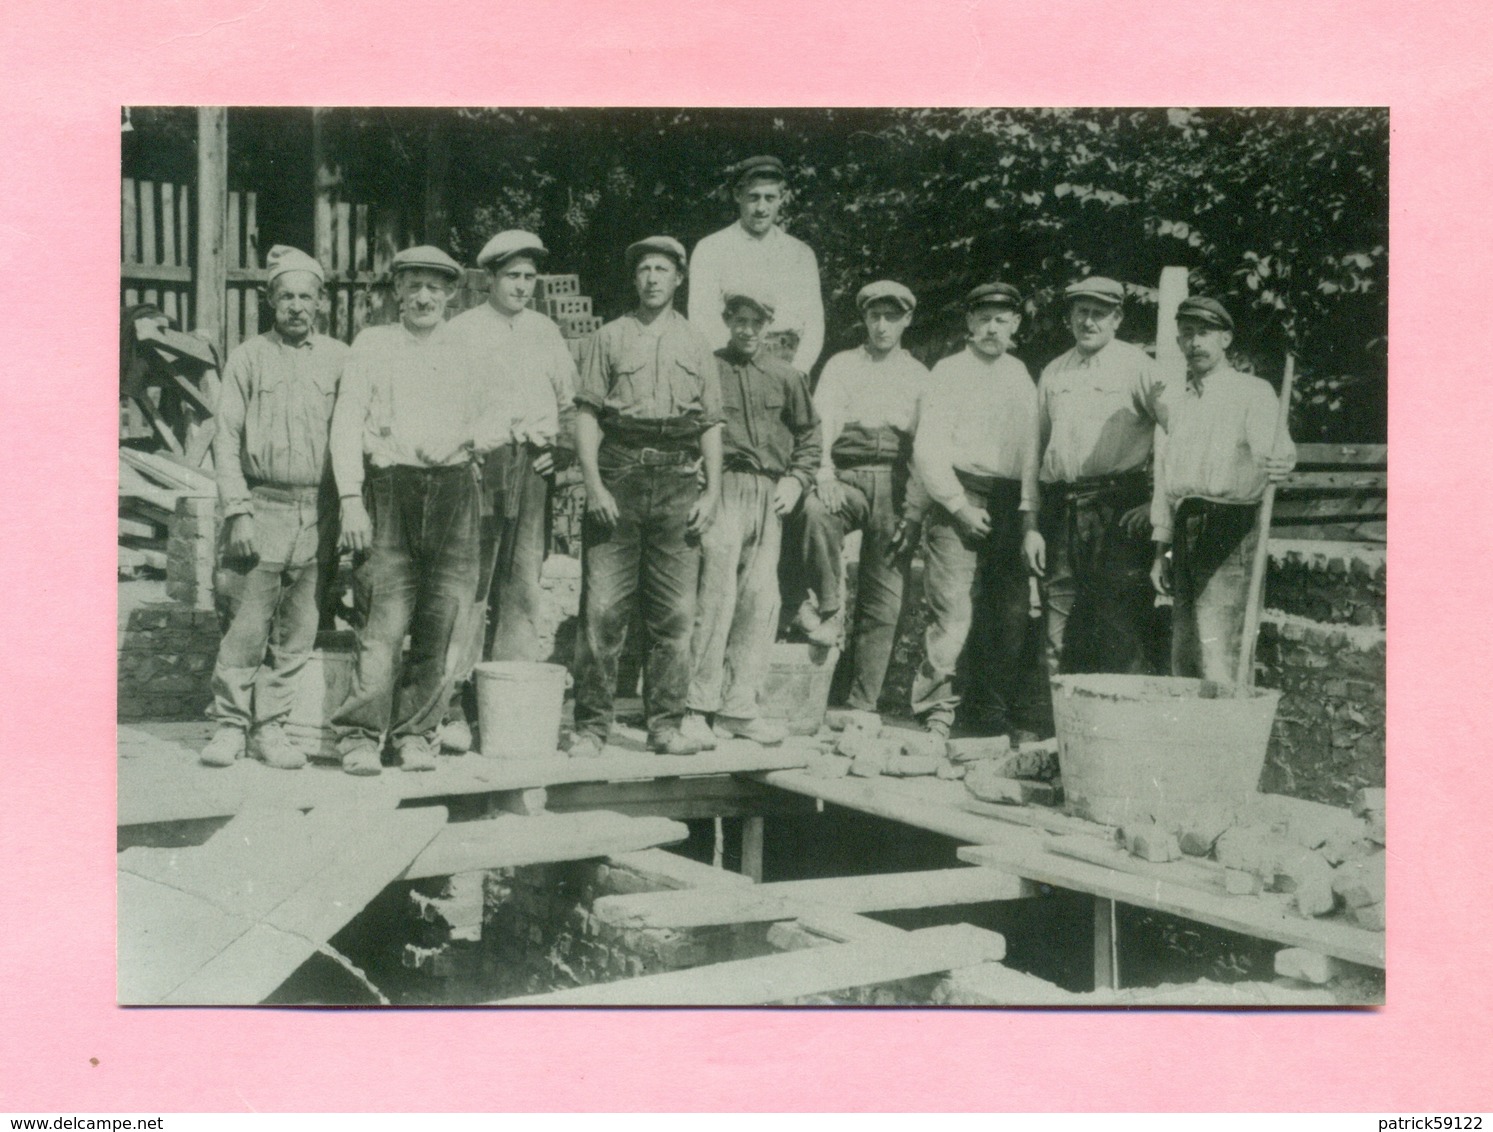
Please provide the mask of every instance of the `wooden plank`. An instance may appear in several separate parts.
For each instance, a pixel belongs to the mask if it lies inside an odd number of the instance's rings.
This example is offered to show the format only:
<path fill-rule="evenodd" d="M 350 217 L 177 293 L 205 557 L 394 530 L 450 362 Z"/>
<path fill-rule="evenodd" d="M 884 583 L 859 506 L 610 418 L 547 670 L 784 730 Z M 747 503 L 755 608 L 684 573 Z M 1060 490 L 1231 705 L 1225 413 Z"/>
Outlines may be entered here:
<path fill-rule="evenodd" d="M 1298 465 L 1337 465 L 1370 466 L 1387 465 L 1387 445 L 1381 444 L 1346 445 L 1338 444 L 1301 444 L 1297 446 Z"/>
<path fill-rule="evenodd" d="M 397 223 L 394 211 L 382 210 L 375 216 L 375 225 L 373 251 L 373 270 L 376 275 L 382 275 L 388 271 L 393 257 L 397 252 Z"/>
<path fill-rule="evenodd" d="M 155 404 L 147 394 L 135 398 L 142 412 L 166 447 L 174 452 L 183 453 L 182 445 L 168 424 L 161 415 Z M 150 295 L 148 301 L 155 302 L 154 296 Z"/>
<path fill-rule="evenodd" d="M 227 349 L 231 350 L 244 340 L 243 321 L 244 307 L 250 296 L 247 289 L 229 286 L 225 288 L 226 326 L 225 340 Z"/>
<path fill-rule="evenodd" d="M 633 816 L 653 816 L 684 820 L 753 815 L 780 801 L 782 797 L 754 783 L 723 775 L 717 776 L 641 780 L 628 782 L 591 782 L 564 784 L 548 788 L 548 809 L 557 813 L 605 809 Z"/>
<path fill-rule="evenodd" d="M 142 520 L 124 516 L 118 516 L 118 532 L 121 537 L 130 537 L 155 540 L 165 538 L 167 533 L 163 525 L 146 520 Z"/>
<path fill-rule="evenodd" d="M 226 107 L 204 107 L 197 108 L 197 160 L 196 209 L 197 223 L 193 307 L 196 330 L 207 332 L 220 350 L 226 350 L 227 321 L 225 316 L 227 259 L 225 245 L 227 240 L 226 209 L 228 150 Z"/>
<path fill-rule="evenodd" d="M 743 818 L 741 840 L 741 872 L 759 884 L 763 879 L 763 864 L 765 833 L 765 818 L 759 815 L 754 815 Z"/>
<path fill-rule="evenodd" d="M 176 188 L 176 200 L 177 248 L 178 256 L 176 263 L 180 265 L 189 265 L 191 256 L 190 231 L 190 197 L 188 187 L 183 185 Z M 187 296 L 183 295 L 183 308 L 184 314 L 187 302 Z M 184 318 L 183 327 L 187 325 Z"/>
<path fill-rule="evenodd" d="M 1118 947 L 1115 901 L 1095 896 L 1093 903 L 1093 956 L 1094 986 L 1096 990 L 1103 988 L 1118 989 L 1120 985 L 1119 978 Z"/>
<path fill-rule="evenodd" d="M 243 249 L 238 265 L 256 269 L 261 266 L 261 258 L 259 254 L 259 233 L 257 225 L 257 192 L 250 191 L 244 194 L 244 218 Z"/>
<path fill-rule="evenodd" d="M 122 463 L 119 469 L 120 479 L 119 492 L 120 496 L 135 496 L 168 514 L 174 514 L 177 500 L 183 493 L 178 490 L 162 488 L 147 479 L 132 467 Z"/>
<path fill-rule="evenodd" d="M 1045 851 L 1036 836 L 1017 837 L 998 843 L 962 847 L 957 851 L 960 859 L 1006 871 L 1033 880 L 1187 918 L 1251 936 L 1315 950 L 1367 966 L 1385 967 L 1384 935 L 1334 921 L 1302 918 L 1284 907 L 1282 901 L 1264 896 L 1218 896 L 1164 880 L 1136 875 Z"/>
<path fill-rule="evenodd" d="M 137 190 L 137 184 L 134 178 L 123 178 L 121 198 L 121 256 L 122 264 L 138 263 L 140 258 L 139 245 L 139 219 Z"/>
<path fill-rule="evenodd" d="M 182 494 L 209 495 L 215 490 L 215 483 L 212 478 L 181 463 L 163 456 L 122 446 L 119 450 L 119 458 L 132 468 L 148 477 L 155 479 L 168 489 Z"/>
<path fill-rule="evenodd" d="M 333 216 L 332 193 L 340 177 L 339 171 L 333 166 L 327 124 L 330 111 L 324 107 L 313 107 L 312 112 L 312 157 L 314 176 L 314 233 L 312 253 L 322 265 L 324 271 L 330 272 L 332 266 L 333 244 Z"/>
<path fill-rule="evenodd" d="M 351 259 L 352 233 L 352 206 L 350 202 L 340 199 L 335 206 L 335 262 L 332 268 L 339 273 L 350 273 L 353 267 Z"/>
<path fill-rule="evenodd" d="M 1383 492 L 1373 496 L 1355 495 L 1341 497 L 1331 496 L 1284 498 L 1275 507 L 1272 526 L 1322 523 L 1340 523 L 1381 519 L 1386 517 L 1387 501 Z"/>
<path fill-rule="evenodd" d="M 483 820 L 448 825 L 405 871 L 406 880 L 533 864 L 590 859 L 677 843 L 687 839 L 689 829 L 681 823 L 660 818 L 631 818 L 602 810 L 576 814 L 503 815 Z"/>
<path fill-rule="evenodd" d="M 122 265 L 121 275 L 122 279 L 129 282 L 146 283 L 165 283 L 186 284 L 192 281 L 192 271 L 190 267 L 178 265 L 142 264 Z"/>
<path fill-rule="evenodd" d="M 857 913 L 974 904 L 1025 898 L 1035 889 L 1019 879 L 988 869 L 954 868 L 950 869 L 772 883 L 720 890 L 680 890 L 600 897 L 594 904 L 594 914 L 604 921 L 621 928 L 688 928 L 797 919 L 825 910 Z"/>
<path fill-rule="evenodd" d="M 906 933 L 904 929 L 885 924 L 862 915 L 835 910 L 818 910 L 801 916 L 794 922 L 806 931 L 832 942 L 850 942 L 885 939 L 893 939 Z"/>
<path fill-rule="evenodd" d="M 1387 490 L 1387 471 L 1295 471 L 1279 487 L 1280 491 L 1383 491 Z"/>
<path fill-rule="evenodd" d="M 168 181 L 159 185 L 161 205 L 162 264 L 180 265 L 182 261 L 178 253 L 176 242 L 177 233 L 176 210 L 176 186 Z"/>
<path fill-rule="evenodd" d="M 907 932 L 899 936 L 806 949 L 503 1001 L 494 1005 L 526 1006 L 598 1006 L 603 1005 L 740 1006 L 759 1005 L 949 971 L 1001 960 L 1006 948 L 1000 935 L 962 923 Z"/>
<path fill-rule="evenodd" d="M 140 208 L 141 233 L 140 238 L 140 258 L 142 263 L 149 265 L 160 263 L 157 250 L 156 221 L 157 198 L 156 183 L 142 179 L 139 183 L 141 197 Z"/>
<path fill-rule="evenodd" d="M 162 306 L 163 312 L 166 316 L 174 321 L 178 319 L 177 291 L 165 291 L 162 297 Z"/>
<path fill-rule="evenodd" d="M 354 232 L 353 255 L 351 266 L 352 272 L 361 273 L 370 270 L 369 243 L 369 206 L 365 204 L 357 204 L 354 209 Z"/>
<path fill-rule="evenodd" d="M 225 248 L 227 266 L 230 270 L 243 267 L 242 250 L 241 206 L 241 194 L 230 191 L 227 195 L 226 239 Z"/>

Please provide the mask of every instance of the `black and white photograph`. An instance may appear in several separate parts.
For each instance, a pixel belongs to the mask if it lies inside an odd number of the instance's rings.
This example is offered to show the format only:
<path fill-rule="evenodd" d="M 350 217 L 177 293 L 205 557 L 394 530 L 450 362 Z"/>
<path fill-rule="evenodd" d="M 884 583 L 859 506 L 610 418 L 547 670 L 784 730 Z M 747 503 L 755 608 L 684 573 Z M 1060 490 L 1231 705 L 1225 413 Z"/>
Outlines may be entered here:
<path fill-rule="evenodd" d="M 1390 127 L 1385 107 L 740 108 L 126 106 L 120 107 L 117 1000 L 122 1005 L 637 1007 L 1362 1007 L 1385 1003 L 1386 607 Z"/>

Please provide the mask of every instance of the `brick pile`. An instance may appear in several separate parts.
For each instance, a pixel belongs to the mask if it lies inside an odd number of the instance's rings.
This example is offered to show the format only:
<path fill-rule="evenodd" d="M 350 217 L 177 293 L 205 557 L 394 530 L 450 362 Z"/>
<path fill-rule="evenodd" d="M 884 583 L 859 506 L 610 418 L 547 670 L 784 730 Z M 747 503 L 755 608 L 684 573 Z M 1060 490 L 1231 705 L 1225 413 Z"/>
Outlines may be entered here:
<path fill-rule="evenodd" d="M 216 613 L 171 601 L 147 600 L 134 604 L 120 603 L 117 647 L 117 719 L 124 721 L 148 719 L 171 720 L 201 720 L 212 701 L 211 676 L 220 637 Z"/>

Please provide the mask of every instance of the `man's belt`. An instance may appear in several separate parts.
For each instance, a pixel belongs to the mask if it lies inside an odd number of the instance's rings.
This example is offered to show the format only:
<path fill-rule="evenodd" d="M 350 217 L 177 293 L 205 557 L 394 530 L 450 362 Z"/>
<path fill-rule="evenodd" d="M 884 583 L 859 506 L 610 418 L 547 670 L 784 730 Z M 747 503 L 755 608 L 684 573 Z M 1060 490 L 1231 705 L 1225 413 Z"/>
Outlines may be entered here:
<path fill-rule="evenodd" d="M 974 473 L 954 468 L 954 473 L 961 486 L 969 493 L 988 503 L 998 496 L 1010 496 L 1019 504 L 1021 485 L 1020 480 L 999 476 Z"/>
<path fill-rule="evenodd" d="M 743 474 L 752 474 L 775 479 L 782 474 L 763 467 L 755 463 L 749 458 L 739 454 L 727 454 L 723 462 L 723 470 Z"/>
<path fill-rule="evenodd" d="M 458 463 L 441 465 L 420 465 L 400 464 L 371 467 L 367 474 L 370 479 L 392 478 L 399 477 L 439 478 L 461 476 L 472 477 L 476 466 L 468 459 Z"/>
<path fill-rule="evenodd" d="M 248 482 L 251 495 L 259 498 L 277 502 L 294 504 L 299 503 L 316 503 L 326 490 L 325 485 L 305 486 L 272 484 L 267 482 Z"/>
<path fill-rule="evenodd" d="M 602 436 L 607 443 L 630 449 L 652 448 L 656 450 L 671 451 L 677 449 L 698 453 L 700 436 L 703 430 L 699 421 L 689 417 L 646 420 L 609 415 L 601 421 Z"/>
<path fill-rule="evenodd" d="M 1060 502 L 1081 504 L 1097 501 L 1104 497 L 1133 494 L 1143 501 L 1149 494 L 1150 484 L 1148 473 L 1142 468 L 1106 476 L 1084 477 L 1074 481 L 1045 482 L 1041 486 L 1044 493 L 1056 495 Z"/>

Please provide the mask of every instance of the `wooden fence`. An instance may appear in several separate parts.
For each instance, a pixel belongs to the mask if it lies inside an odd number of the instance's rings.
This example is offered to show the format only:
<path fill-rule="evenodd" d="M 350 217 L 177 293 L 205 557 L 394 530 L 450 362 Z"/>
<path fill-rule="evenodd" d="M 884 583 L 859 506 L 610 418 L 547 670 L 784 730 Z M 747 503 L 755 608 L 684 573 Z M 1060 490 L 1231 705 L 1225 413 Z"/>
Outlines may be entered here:
<path fill-rule="evenodd" d="M 191 195 L 186 186 L 124 178 L 122 185 L 121 212 L 121 284 L 123 304 L 153 303 L 184 327 L 191 325 L 192 268 L 195 228 L 191 214 Z"/>

